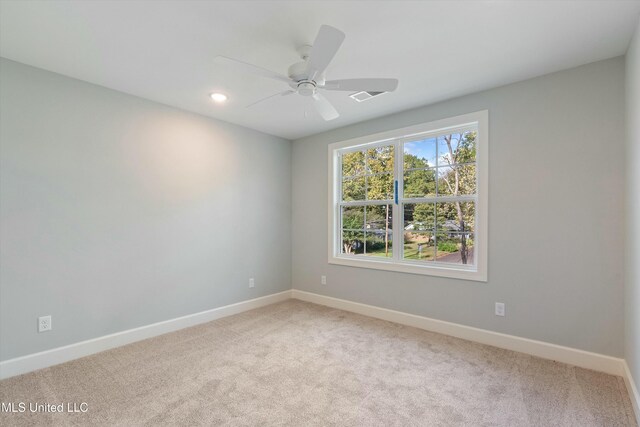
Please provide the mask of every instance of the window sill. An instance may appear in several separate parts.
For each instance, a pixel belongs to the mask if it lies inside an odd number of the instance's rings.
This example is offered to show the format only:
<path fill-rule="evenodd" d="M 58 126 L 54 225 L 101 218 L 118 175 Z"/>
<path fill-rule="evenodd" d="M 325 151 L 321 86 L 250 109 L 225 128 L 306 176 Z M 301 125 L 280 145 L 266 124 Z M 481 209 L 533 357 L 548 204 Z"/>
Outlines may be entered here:
<path fill-rule="evenodd" d="M 352 267 L 373 269 L 412 274 L 424 275 L 449 278 L 483 282 L 487 281 L 487 273 L 469 267 L 467 268 L 454 265 L 450 267 L 446 265 L 432 265 L 434 266 L 414 264 L 410 262 L 400 263 L 389 260 L 358 258 L 351 256 L 333 256 L 328 259 L 329 264 L 348 266 Z"/>

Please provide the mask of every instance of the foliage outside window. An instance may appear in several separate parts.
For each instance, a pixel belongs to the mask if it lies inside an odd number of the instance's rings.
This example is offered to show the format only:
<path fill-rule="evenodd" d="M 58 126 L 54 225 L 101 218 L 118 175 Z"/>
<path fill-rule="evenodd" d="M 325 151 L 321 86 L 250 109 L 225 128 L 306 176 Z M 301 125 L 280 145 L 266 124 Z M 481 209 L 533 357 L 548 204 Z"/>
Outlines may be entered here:
<path fill-rule="evenodd" d="M 398 131 L 390 139 L 386 133 L 380 140 L 374 137 L 334 144 L 330 148 L 331 186 L 334 190 L 330 198 L 330 262 L 356 266 L 480 280 L 486 280 L 486 222 L 486 112 L 481 112 Z M 437 125 L 448 125 L 439 130 Z"/>

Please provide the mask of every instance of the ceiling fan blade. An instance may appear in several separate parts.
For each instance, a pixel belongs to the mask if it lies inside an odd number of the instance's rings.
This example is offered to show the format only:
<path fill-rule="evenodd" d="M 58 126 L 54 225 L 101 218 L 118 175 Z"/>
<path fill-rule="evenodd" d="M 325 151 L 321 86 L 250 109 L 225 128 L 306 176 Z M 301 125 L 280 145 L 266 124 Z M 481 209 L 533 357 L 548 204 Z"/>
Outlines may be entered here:
<path fill-rule="evenodd" d="M 237 60 L 223 56 L 218 56 L 214 58 L 214 63 L 222 64 L 241 72 L 260 76 L 282 81 L 288 84 L 292 81 L 289 78 L 285 76 L 264 68 Z"/>
<path fill-rule="evenodd" d="M 313 96 L 315 108 L 323 118 L 325 121 L 329 121 L 335 119 L 340 115 L 337 111 L 333 106 L 325 97 L 318 93 L 315 93 Z"/>
<path fill-rule="evenodd" d="M 322 89 L 341 91 L 356 91 L 379 92 L 393 92 L 398 86 L 398 79 L 382 78 L 362 78 L 360 79 L 347 79 L 326 81 Z"/>
<path fill-rule="evenodd" d="M 326 25 L 322 25 L 317 35 L 309 54 L 308 65 L 308 79 L 312 80 L 325 71 L 327 67 L 334 57 L 343 42 L 345 38 L 345 34 L 341 31 L 333 27 Z"/>
<path fill-rule="evenodd" d="M 258 100 L 246 106 L 245 108 L 249 108 L 257 104 L 277 96 L 286 96 L 294 93 L 296 92 L 292 90 L 288 90 L 286 91 L 277 93 Z"/>

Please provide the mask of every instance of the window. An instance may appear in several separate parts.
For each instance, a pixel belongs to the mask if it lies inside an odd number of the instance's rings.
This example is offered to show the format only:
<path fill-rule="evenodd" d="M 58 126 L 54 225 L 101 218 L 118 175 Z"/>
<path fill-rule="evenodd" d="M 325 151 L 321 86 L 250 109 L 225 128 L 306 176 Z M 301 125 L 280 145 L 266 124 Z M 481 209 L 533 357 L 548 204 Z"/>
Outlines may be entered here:
<path fill-rule="evenodd" d="M 488 113 L 483 111 L 329 145 L 329 262 L 343 265 L 484 281 L 487 274 L 487 193 Z"/>

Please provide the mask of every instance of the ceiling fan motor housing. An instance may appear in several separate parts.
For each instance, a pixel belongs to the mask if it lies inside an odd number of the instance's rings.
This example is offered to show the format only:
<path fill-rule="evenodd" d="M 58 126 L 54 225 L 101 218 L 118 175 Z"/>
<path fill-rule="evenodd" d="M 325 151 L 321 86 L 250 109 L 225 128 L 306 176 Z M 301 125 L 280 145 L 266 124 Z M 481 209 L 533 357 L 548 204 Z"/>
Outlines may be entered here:
<path fill-rule="evenodd" d="M 315 94 L 318 85 L 322 86 L 325 82 L 324 73 L 316 76 L 313 80 L 309 79 L 309 63 L 308 61 L 312 46 L 308 45 L 303 45 L 297 49 L 302 59 L 302 61 L 292 64 L 288 70 L 288 75 L 292 81 L 291 87 L 296 90 L 297 93 L 304 96 L 311 96 Z"/>
<path fill-rule="evenodd" d="M 308 67 L 308 63 L 305 61 L 302 61 L 295 63 L 289 67 L 288 72 L 289 77 L 296 82 L 298 82 L 302 80 L 306 80 L 308 76 L 307 73 Z"/>

